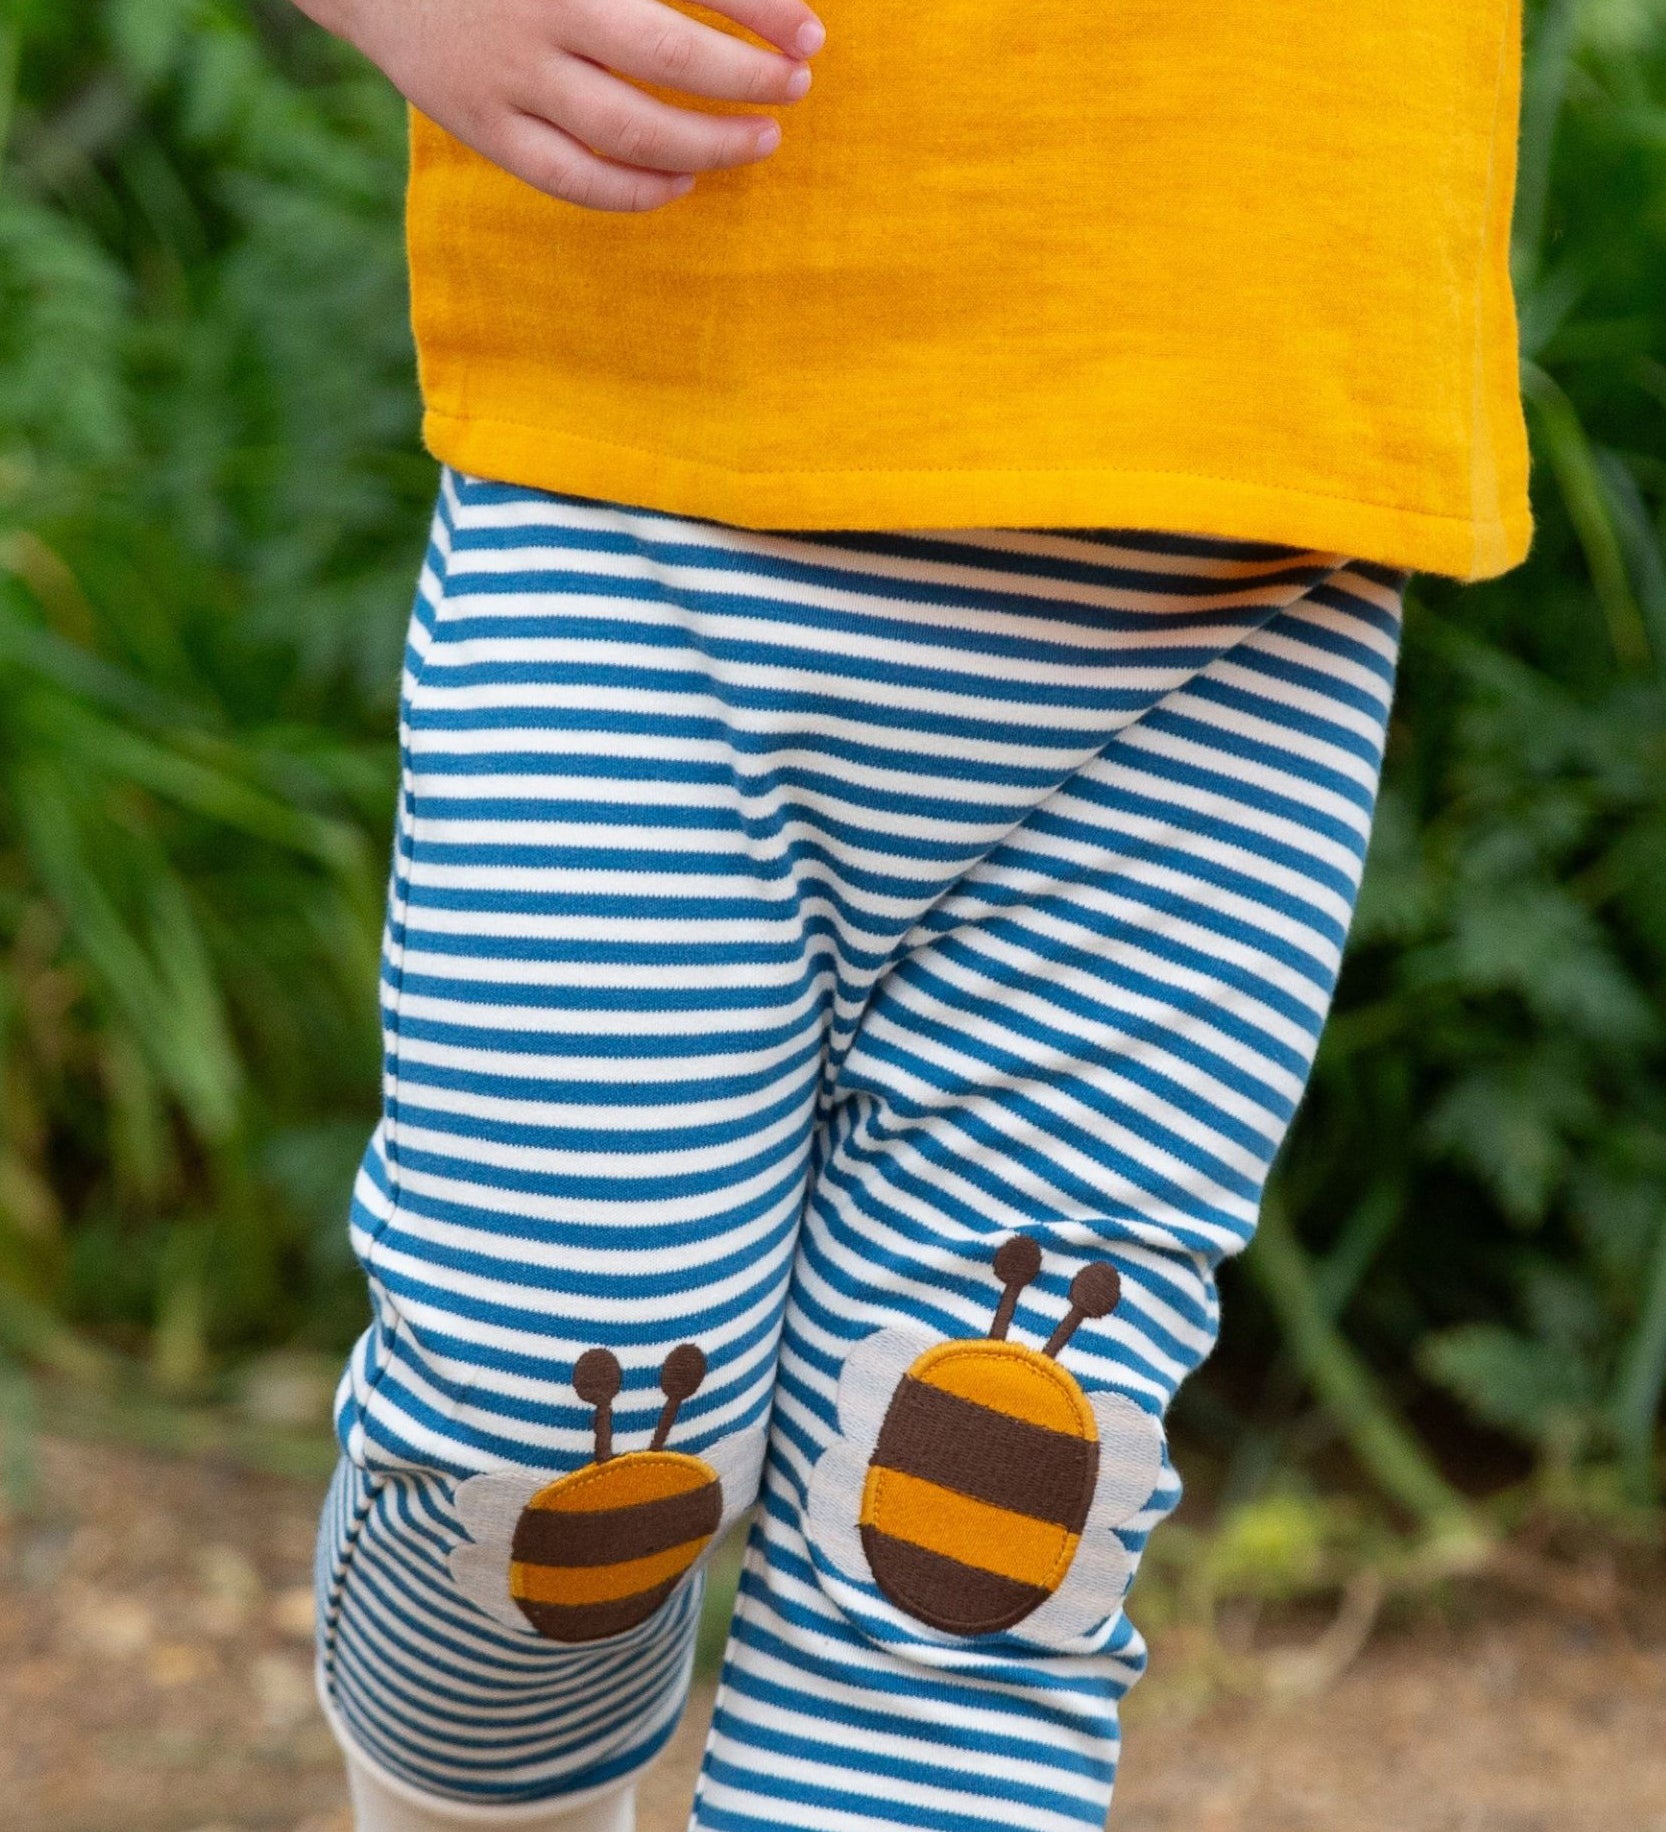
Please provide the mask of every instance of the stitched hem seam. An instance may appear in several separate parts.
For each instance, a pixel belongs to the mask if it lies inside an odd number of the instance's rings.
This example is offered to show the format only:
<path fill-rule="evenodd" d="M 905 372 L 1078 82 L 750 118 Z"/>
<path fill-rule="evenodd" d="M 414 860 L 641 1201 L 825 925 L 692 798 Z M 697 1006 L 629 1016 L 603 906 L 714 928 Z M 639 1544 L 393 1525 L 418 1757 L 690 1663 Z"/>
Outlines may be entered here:
<path fill-rule="evenodd" d="M 536 1800 L 489 1804 L 464 1801 L 426 1792 L 391 1772 L 363 1749 L 347 1729 L 331 1698 L 323 1666 L 314 1666 L 314 1681 L 320 1708 L 346 1762 L 363 1770 L 382 1789 L 426 1812 L 485 1827 L 547 1824 L 555 1815 L 575 1812 L 634 1787 L 657 1757 L 651 1757 L 626 1777 L 616 1778 L 598 1786 Z"/>
<path fill-rule="evenodd" d="M 1111 466 L 882 468 L 842 467 L 823 470 L 745 470 L 557 428 L 427 409 L 423 435 L 432 454 L 466 475 L 760 529 L 1127 526 L 1238 539 L 1258 539 L 1352 554 L 1367 561 L 1461 577 L 1493 577 L 1525 557 L 1533 531 L 1529 507 L 1481 519 L 1323 490 L 1211 474 Z"/>

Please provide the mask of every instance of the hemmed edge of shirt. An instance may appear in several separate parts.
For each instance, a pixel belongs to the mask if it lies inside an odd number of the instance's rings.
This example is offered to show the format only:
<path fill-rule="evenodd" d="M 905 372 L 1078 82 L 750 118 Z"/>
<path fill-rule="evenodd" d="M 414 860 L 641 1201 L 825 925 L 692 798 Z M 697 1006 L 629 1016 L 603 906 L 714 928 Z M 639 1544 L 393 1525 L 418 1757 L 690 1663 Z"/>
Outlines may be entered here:
<path fill-rule="evenodd" d="M 1469 581 L 1491 579 L 1516 567 L 1529 553 L 1534 523 L 1526 506 L 1495 519 L 1479 520 L 1202 475 L 1105 469 L 739 471 L 559 431 L 454 415 L 430 407 L 423 418 L 423 439 L 432 456 L 462 472 L 489 480 L 762 530 L 925 530 L 967 528 L 1121 528 L 1256 541 L 1347 553 L 1363 561 Z"/>

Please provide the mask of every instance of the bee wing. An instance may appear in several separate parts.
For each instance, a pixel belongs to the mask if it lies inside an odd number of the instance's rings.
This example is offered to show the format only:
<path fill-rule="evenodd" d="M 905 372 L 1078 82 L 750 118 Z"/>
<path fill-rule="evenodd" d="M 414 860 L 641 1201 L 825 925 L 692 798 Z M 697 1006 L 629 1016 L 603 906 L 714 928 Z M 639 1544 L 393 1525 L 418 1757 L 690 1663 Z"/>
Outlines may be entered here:
<path fill-rule="evenodd" d="M 697 1454 L 717 1474 L 722 1490 L 722 1515 L 713 1541 L 720 1540 L 734 1523 L 752 1507 L 758 1495 L 767 1442 L 767 1430 L 761 1426 L 729 1436 Z"/>
<path fill-rule="evenodd" d="M 933 1346 L 933 1339 L 906 1330 L 885 1329 L 860 1340 L 848 1354 L 838 1383 L 837 1402 L 839 1430 L 843 1438 L 871 1452 L 899 1383 L 917 1358 Z"/>
<path fill-rule="evenodd" d="M 483 1544 L 494 1541 L 501 1543 L 505 1560 L 520 1514 L 534 1494 L 555 1480 L 555 1476 L 519 1469 L 488 1472 L 463 1481 L 454 1492 L 454 1505 L 460 1522 L 472 1539 Z"/>
<path fill-rule="evenodd" d="M 1134 1561 L 1114 1529 L 1145 1509 L 1163 1476 L 1165 1439 L 1158 1419 L 1121 1393 L 1105 1389 L 1088 1395 L 1099 1438 L 1100 1456 L 1095 1493 L 1070 1570 L 1060 1588 L 1017 1627 L 1018 1635 L 1055 1646 L 1087 1634 L 1119 1608 L 1133 1576 Z"/>
<path fill-rule="evenodd" d="M 512 1540 L 521 1512 L 531 1497 L 555 1478 L 523 1469 L 490 1472 L 464 1481 L 455 1491 L 454 1503 L 460 1522 L 471 1538 L 461 1541 L 448 1556 L 449 1569 L 460 1592 L 493 1620 L 518 1633 L 531 1635 L 535 1632 L 510 1595 L 509 1580 Z"/>
<path fill-rule="evenodd" d="M 1019 1623 L 1013 1633 L 1026 1639 L 1057 1647 L 1087 1634 L 1119 1607 L 1133 1576 L 1133 1560 L 1107 1522 L 1097 1516 L 1097 1508 L 1090 1516 L 1064 1582 L 1046 1601 Z"/>
<path fill-rule="evenodd" d="M 805 1533 L 812 1549 L 848 1580 L 860 1582 L 867 1577 L 868 1565 L 858 1526 L 868 1462 L 868 1450 L 844 1438 L 834 1440 L 823 1453 L 811 1473 L 805 1512 Z"/>
<path fill-rule="evenodd" d="M 1099 1438 L 1099 1467 L 1090 1525 L 1095 1517 L 1110 1525 L 1124 1522 L 1146 1507 L 1161 1480 L 1164 1467 L 1164 1436 L 1159 1419 L 1122 1393 L 1104 1389 L 1088 1396 Z"/>
<path fill-rule="evenodd" d="M 513 1599 L 509 1586 L 509 1561 L 506 1548 L 502 1544 L 462 1541 L 449 1555 L 448 1564 L 454 1582 L 461 1593 L 488 1616 L 502 1626 L 518 1633 L 532 1636 L 536 1633 Z"/>

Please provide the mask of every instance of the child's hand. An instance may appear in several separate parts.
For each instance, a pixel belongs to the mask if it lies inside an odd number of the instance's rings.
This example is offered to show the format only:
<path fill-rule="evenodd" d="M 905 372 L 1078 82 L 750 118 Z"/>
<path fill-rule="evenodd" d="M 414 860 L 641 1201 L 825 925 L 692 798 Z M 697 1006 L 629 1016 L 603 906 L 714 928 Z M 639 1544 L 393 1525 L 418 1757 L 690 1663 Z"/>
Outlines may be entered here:
<path fill-rule="evenodd" d="M 705 97 L 756 104 L 786 103 L 800 98 L 811 84 L 807 60 L 826 34 L 805 0 L 706 0 L 706 5 L 780 48 L 780 56 L 696 21 L 658 0 L 296 0 L 302 11 L 364 52 L 422 112 L 495 163 L 548 194 L 601 211 L 648 211 L 686 194 L 696 172 L 740 165 L 768 156 L 780 141 L 780 129 L 770 117 L 722 115 L 671 105 L 645 93 L 627 77 Z"/>

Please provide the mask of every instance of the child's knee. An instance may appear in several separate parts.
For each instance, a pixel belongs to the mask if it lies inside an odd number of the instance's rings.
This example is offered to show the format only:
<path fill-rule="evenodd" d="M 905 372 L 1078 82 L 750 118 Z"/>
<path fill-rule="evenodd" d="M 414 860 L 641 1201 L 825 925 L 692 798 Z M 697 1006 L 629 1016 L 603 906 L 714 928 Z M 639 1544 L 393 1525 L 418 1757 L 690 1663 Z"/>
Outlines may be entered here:
<path fill-rule="evenodd" d="M 659 1578 L 639 1561 L 597 1556 L 587 1564 L 575 1539 L 567 1565 L 545 1564 L 547 1542 L 521 1529 L 567 1514 L 564 1523 L 581 1536 L 596 1512 L 536 1507 L 539 1497 L 560 1499 L 562 1478 L 546 1479 L 511 1510 L 504 1505 L 506 1476 L 458 1480 L 435 1472 L 371 1472 L 344 1463 L 326 1506 L 319 1564 L 320 1679 L 327 1706 L 350 1755 L 397 1783 L 443 1800 L 491 1803 L 564 1799 L 624 1781 L 654 1755 L 673 1730 L 686 1693 L 701 1594 L 700 1545 L 680 1541 Z M 589 1602 L 542 1601 L 569 1579 Z"/>
<path fill-rule="evenodd" d="M 819 1455 L 808 1475 L 802 1517 L 804 1539 L 821 1587 L 858 1629 L 897 1653 L 966 1672 L 968 1654 L 986 1653 L 999 1665 L 1030 1655 L 1099 1652 L 1113 1641 L 1135 1563 L 1151 1525 L 1178 1492 L 1165 1455 L 1160 1395 L 1143 1392 L 1129 1365 L 1117 1363 L 1107 1327 L 1124 1298 L 1124 1283 L 1107 1257 L 1071 1267 L 1062 1313 L 1019 1301 L 1037 1285 L 1045 1257 L 1033 1238 L 1014 1235 L 994 1255 L 987 1334 L 942 1336 L 911 1323 L 892 1324 L 854 1341 L 839 1372 Z"/>

